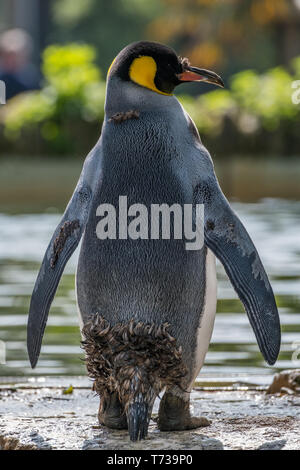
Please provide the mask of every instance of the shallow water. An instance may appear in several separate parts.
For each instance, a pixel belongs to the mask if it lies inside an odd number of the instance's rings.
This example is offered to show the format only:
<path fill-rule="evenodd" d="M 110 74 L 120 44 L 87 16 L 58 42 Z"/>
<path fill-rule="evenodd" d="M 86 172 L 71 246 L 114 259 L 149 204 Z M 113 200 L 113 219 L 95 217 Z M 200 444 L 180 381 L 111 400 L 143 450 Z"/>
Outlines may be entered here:
<path fill-rule="evenodd" d="M 300 202 L 278 199 L 266 199 L 256 203 L 231 203 L 247 228 L 255 243 L 270 277 L 280 311 L 283 332 L 281 353 L 275 368 L 267 366 L 264 362 L 256 344 L 254 336 L 242 307 L 221 265 L 218 262 L 218 302 L 216 322 L 210 347 L 200 377 L 238 377 L 243 381 L 247 381 L 252 377 L 258 383 L 264 383 L 275 370 L 300 366 L 300 352 L 296 361 L 296 350 L 300 348 Z M 0 365 L 0 376 L 60 374 L 69 375 L 85 374 L 85 369 L 83 365 L 74 288 L 74 275 L 78 251 L 73 255 L 68 264 L 53 303 L 49 317 L 38 367 L 32 372 L 27 356 L 26 347 L 26 329 L 27 315 L 32 289 L 43 254 L 55 227 L 61 216 L 57 214 L 33 214 L 13 215 L 2 213 L 0 217 L 0 339 L 6 347 L 6 364 Z"/>

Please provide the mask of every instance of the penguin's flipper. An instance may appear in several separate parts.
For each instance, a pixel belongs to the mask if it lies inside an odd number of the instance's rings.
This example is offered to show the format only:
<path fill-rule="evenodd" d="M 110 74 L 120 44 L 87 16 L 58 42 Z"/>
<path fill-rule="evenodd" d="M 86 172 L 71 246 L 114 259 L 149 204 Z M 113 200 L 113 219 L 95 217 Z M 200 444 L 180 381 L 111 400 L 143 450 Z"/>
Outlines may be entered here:
<path fill-rule="evenodd" d="M 96 161 L 99 156 L 99 152 L 95 149 L 86 160 L 79 180 L 72 197 L 61 220 L 54 233 L 45 253 L 32 295 L 31 300 L 27 328 L 27 346 L 29 358 L 32 368 L 36 366 L 40 352 L 42 340 L 47 320 L 50 307 L 52 302 L 65 266 L 68 260 L 78 245 L 85 228 L 87 222 L 92 195 L 95 177 L 99 176 L 98 168 L 100 164 Z"/>
<path fill-rule="evenodd" d="M 201 192 L 204 205 L 204 212 L 205 224 L 204 229 L 205 243 L 222 263 L 229 278 L 240 299 L 243 303 L 251 325 L 253 329 L 260 349 L 265 359 L 269 364 L 274 365 L 279 353 L 281 337 L 279 316 L 272 288 L 256 249 L 247 231 L 237 216 L 233 211 L 218 185 L 217 181 L 213 178 L 210 182 L 206 182 Z"/>

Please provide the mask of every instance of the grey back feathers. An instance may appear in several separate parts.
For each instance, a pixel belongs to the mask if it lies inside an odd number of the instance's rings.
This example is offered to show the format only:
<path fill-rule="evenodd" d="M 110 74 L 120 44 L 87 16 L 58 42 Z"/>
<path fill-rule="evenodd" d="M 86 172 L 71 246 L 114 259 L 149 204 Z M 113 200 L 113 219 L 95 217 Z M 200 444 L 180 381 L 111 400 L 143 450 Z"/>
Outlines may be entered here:
<path fill-rule="evenodd" d="M 106 108 L 107 116 L 102 135 L 103 165 L 103 181 L 93 199 L 89 222 L 86 228 L 80 254 L 77 275 L 77 288 L 79 308 L 85 322 L 92 313 L 100 312 L 113 325 L 121 321 L 127 323 L 133 318 L 145 322 L 163 323 L 172 319 L 169 332 L 177 338 L 178 344 L 185 344 L 183 354 L 191 372 L 193 368 L 194 352 L 196 348 L 196 331 L 199 325 L 199 317 L 203 309 L 205 290 L 205 270 L 206 248 L 196 252 L 188 252 L 185 248 L 185 240 L 104 240 L 100 242 L 95 236 L 95 228 L 97 223 L 96 210 L 100 203 L 109 203 L 118 208 L 118 195 L 127 195 L 128 206 L 137 203 L 143 203 L 149 210 L 152 203 L 171 205 L 177 203 L 181 205 L 193 202 L 193 189 L 191 182 L 197 169 L 195 163 L 185 164 L 185 152 L 193 148 L 193 137 L 188 128 L 189 122 L 176 98 L 157 95 L 150 91 L 129 83 L 119 87 L 116 79 L 116 85 L 108 85 L 108 95 Z M 120 108 L 117 102 L 128 102 L 121 111 L 137 108 L 140 113 L 139 119 L 126 121 L 119 125 L 109 121 L 110 117 Z M 167 106 L 161 106 L 161 98 L 166 100 Z"/>

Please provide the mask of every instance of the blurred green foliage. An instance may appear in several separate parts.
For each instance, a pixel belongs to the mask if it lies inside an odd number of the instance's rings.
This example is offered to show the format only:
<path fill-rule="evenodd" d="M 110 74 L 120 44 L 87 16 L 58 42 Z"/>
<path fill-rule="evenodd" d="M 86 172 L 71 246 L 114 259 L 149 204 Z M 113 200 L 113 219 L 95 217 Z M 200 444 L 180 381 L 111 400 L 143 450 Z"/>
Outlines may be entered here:
<path fill-rule="evenodd" d="M 44 85 L 41 91 L 23 93 L 10 101 L 5 110 L 4 123 L 4 133 L 7 138 L 13 140 L 18 139 L 23 131 L 29 131 L 38 127 L 43 139 L 48 142 L 51 149 L 61 152 L 69 151 L 73 137 L 72 126 L 76 122 L 82 121 L 91 122 L 103 120 L 104 111 L 105 84 L 98 67 L 95 63 L 95 49 L 87 45 L 75 44 L 70 44 L 65 46 L 55 45 L 50 46 L 44 50 L 42 68 L 44 76 Z"/>
<path fill-rule="evenodd" d="M 154 0 L 115 0 L 110 2 L 103 0 L 51 0 L 50 5 L 52 22 L 47 37 L 47 43 L 68 43 L 74 39 L 94 45 L 101 53 L 96 60 L 104 71 L 108 69 L 112 58 L 125 46 L 131 42 L 146 39 L 157 41 L 170 45 L 183 57 L 188 57 L 193 65 L 218 71 L 226 79 L 233 74 L 249 67 L 261 72 L 280 64 L 287 65 L 291 58 L 300 54 L 300 7 L 299 0 Z"/>
<path fill-rule="evenodd" d="M 218 89 L 193 99 L 189 97 L 182 97 L 181 101 L 193 118 L 199 130 L 203 133 L 217 135 L 222 132 L 224 124 L 226 118 L 230 119 L 241 133 L 253 133 L 263 129 L 267 131 L 276 131 L 282 124 L 290 122 L 299 122 L 300 116 L 300 106 L 296 106 L 292 101 L 292 83 L 299 75 L 292 76 L 284 67 L 275 67 L 263 74 L 259 74 L 252 70 L 246 70 L 233 75 L 230 80 L 230 90 Z M 300 65 L 300 57 L 293 61 L 295 72 Z"/>
<path fill-rule="evenodd" d="M 70 43 L 75 37 L 78 42 L 91 44 L 101 53 L 97 58 L 97 62 L 103 71 L 107 71 L 112 60 L 123 47 L 132 42 L 148 38 L 147 31 L 147 25 L 156 17 L 161 13 L 161 0 L 115 0 L 111 1 L 103 0 L 52 0 L 50 4 L 52 20 L 51 27 L 47 39 L 48 44 L 55 43 Z"/>
<path fill-rule="evenodd" d="M 9 140 L 16 140 L 35 129 L 43 140 L 47 150 L 63 153 L 72 153 L 78 134 L 84 137 L 89 126 L 97 126 L 97 133 L 100 133 L 100 125 L 104 116 L 105 82 L 98 67 L 95 63 L 96 58 L 94 48 L 83 44 L 70 44 L 65 46 L 51 45 L 44 51 L 43 60 L 44 85 L 41 91 L 28 92 L 18 96 L 8 103 L 3 116 L 4 134 Z M 178 98 L 192 117 L 201 134 L 205 136 L 219 137 L 224 131 L 224 126 L 229 121 L 238 134 L 255 134 L 263 131 L 274 132 L 283 126 L 298 124 L 300 116 L 300 107 L 292 103 L 292 82 L 300 76 L 300 57 L 292 61 L 290 72 L 283 67 L 273 68 L 262 74 L 248 69 L 231 76 L 229 89 L 219 89 L 194 97 L 179 94 Z M 84 149 L 88 150 L 92 143 L 87 141 Z"/>

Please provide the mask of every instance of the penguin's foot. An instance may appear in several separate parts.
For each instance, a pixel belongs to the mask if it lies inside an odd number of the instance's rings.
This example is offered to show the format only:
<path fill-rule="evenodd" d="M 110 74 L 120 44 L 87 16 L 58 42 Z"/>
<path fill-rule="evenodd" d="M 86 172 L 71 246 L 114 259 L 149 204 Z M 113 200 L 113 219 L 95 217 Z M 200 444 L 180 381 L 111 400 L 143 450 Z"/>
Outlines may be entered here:
<path fill-rule="evenodd" d="M 106 394 L 103 397 L 102 395 L 99 408 L 98 417 L 99 423 L 113 429 L 128 429 L 126 414 L 125 415 L 124 409 L 118 398 L 117 393 L 110 394 Z"/>
<path fill-rule="evenodd" d="M 185 400 L 179 396 L 166 392 L 163 397 L 160 403 L 159 412 L 157 422 L 158 426 L 161 431 L 178 431 L 189 430 L 201 427 L 205 427 L 211 424 L 210 420 L 204 417 L 192 417 L 190 413 L 189 404 L 190 404 L 189 400 Z"/>

